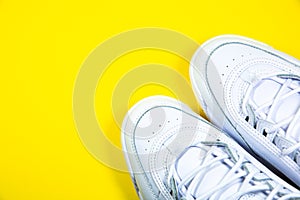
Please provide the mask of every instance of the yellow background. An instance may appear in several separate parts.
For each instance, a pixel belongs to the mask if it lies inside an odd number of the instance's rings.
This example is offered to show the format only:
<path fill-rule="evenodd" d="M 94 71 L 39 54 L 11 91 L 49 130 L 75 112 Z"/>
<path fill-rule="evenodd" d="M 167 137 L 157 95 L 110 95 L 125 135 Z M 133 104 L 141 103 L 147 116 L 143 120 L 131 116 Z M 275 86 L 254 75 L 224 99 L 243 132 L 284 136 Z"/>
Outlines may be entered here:
<path fill-rule="evenodd" d="M 295 57 L 300 58 L 300 0 L 254 0 L 250 1 L 230 0 L 223 1 L 213 0 L 194 0 L 177 1 L 171 0 L 131 1 L 94 1 L 90 0 L 80 1 L 61 0 L 41 1 L 25 0 L 27 1 L 0 0 L 0 110 L 0 200 L 51 200 L 137 199 L 128 174 L 111 169 L 98 161 L 88 152 L 79 139 L 73 119 L 72 104 L 73 87 L 82 63 L 93 49 L 107 39 L 124 31 L 146 27 L 159 27 L 171 29 L 186 35 L 201 43 L 213 36 L 228 33 L 243 35 L 265 42 Z M 113 64 L 112 69 L 122 69 L 119 74 L 113 70 L 100 80 L 96 98 L 97 117 L 106 135 L 115 145 L 120 146 L 120 137 L 119 128 L 113 119 L 110 106 L 111 90 L 121 76 L 138 65 L 151 62 L 162 63 L 174 68 L 188 80 L 188 63 L 180 58 L 164 52 L 144 50 L 123 57 Z M 164 94 L 177 97 L 168 88 L 157 85 L 149 85 L 132 92 L 131 98 L 126 100 L 129 107 L 143 97 L 155 94 Z M 197 105 L 185 102 L 197 110 Z M 97 98 L 100 94 L 106 98 Z"/>

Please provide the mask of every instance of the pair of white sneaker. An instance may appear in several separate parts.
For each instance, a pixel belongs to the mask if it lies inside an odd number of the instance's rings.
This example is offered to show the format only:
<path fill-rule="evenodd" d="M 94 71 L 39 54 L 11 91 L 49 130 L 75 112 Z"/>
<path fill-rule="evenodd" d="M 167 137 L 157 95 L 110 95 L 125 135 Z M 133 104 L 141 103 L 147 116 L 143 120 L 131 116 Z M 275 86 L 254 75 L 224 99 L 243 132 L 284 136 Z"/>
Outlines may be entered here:
<path fill-rule="evenodd" d="M 300 187 L 300 65 L 299 61 L 264 44 L 247 38 L 236 36 L 222 36 L 211 39 L 201 46 L 192 58 L 190 68 L 190 77 L 195 94 L 205 113 L 214 125 L 211 124 L 192 111 L 188 106 L 172 98 L 161 96 L 150 97 L 143 100 L 130 109 L 124 120 L 122 130 L 122 143 L 125 156 L 131 176 L 140 199 L 185 199 L 189 200 L 200 199 L 239 199 L 243 200 L 278 199 L 300 199 L 300 192 L 284 180 L 280 178 L 271 171 L 267 167 L 289 178 L 296 187 Z"/>

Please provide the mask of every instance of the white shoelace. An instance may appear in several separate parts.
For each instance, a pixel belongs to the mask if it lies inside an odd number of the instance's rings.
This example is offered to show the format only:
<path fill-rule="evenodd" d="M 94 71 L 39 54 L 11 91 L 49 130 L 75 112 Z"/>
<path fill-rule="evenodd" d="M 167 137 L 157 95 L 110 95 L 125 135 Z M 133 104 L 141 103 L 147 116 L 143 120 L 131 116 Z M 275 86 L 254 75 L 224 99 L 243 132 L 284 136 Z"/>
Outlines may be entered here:
<path fill-rule="evenodd" d="M 288 117 L 280 122 L 274 123 L 271 118 L 275 111 L 276 106 L 281 103 L 290 96 L 300 92 L 299 77 L 293 77 L 286 75 L 281 75 L 283 76 L 265 78 L 265 80 L 271 80 L 281 85 L 274 99 L 258 107 L 255 104 L 250 97 L 255 85 L 251 84 L 250 85 L 245 94 L 244 99 L 242 106 L 243 113 L 248 114 L 248 122 L 260 132 L 263 133 L 265 130 L 268 135 L 267 139 L 268 137 L 274 144 L 274 139 L 277 134 L 289 141 L 290 146 L 281 147 L 282 155 L 288 155 L 296 151 L 300 148 L 300 142 L 290 141 L 287 137 L 294 129 L 297 121 L 300 117 L 300 107 L 295 114 Z M 291 91 L 284 93 L 287 89 Z M 287 127 L 285 129 L 282 127 Z M 293 79 L 297 78 L 297 80 Z"/>
<path fill-rule="evenodd" d="M 231 200 L 238 199 L 244 195 L 263 192 L 266 197 L 266 200 L 270 200 L 274 199 L 283 200 L 293 198 L 300 198 L 300 194 L 291 192 L 281 185 L 276 183 L 270 178 L 245 159 L 243 155 L 240 155 L 236 160 L 226 144 L 220 143 L 209 143 L 209 146 L 212 146 L 211 150 L 206 154 L 214 155 L 214 159 L 208 156 L 205 157 L 199 166 L 195 166 L 194 170 L 190 171 L 184 178 L 180 178 L 177 166 L 178 162 L 185 153 L 191 148 L 197 148 L 197 146 L 192 146 L 186 149 L 177 159 L 175 163 L 171 166 L 168 181 L 171 188 L 173 197 L 179 200 L 201 200 L 205 199 L 216 200 L 220 198 L 224 192 L 234 185 L 239 184 L 238 191 L 230 197 Z M 204 175 L 214 168 L 217 165 L 224 165 L 225 163 L 231 167 L 231 168 L 222 179 L 220 182 L 215 184 L 216 186 L 199 196 L 195 196 L 196 194 L 195 187 L 197 191 L 202 189 L 199 186 L 203 180 Z M 215 148 L 222 149 L 223 154 L 215 155 L 214 152 Z"/>

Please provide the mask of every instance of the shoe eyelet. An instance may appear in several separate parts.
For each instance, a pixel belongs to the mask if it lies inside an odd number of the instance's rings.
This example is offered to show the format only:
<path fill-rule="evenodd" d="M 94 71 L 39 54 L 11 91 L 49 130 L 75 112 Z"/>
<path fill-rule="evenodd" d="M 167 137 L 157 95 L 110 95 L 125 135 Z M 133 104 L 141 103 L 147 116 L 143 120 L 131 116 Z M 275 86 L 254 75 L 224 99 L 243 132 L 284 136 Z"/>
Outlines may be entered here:
<path fill-rule="evenodd" d="M 264 130 L 263 131 L 263 136 L 267 137 L 268 133 Z"/>
<path fill-rule="evenodd" d="M 249 116 L 246 116 L 245 121 L 249 122 Z"/>

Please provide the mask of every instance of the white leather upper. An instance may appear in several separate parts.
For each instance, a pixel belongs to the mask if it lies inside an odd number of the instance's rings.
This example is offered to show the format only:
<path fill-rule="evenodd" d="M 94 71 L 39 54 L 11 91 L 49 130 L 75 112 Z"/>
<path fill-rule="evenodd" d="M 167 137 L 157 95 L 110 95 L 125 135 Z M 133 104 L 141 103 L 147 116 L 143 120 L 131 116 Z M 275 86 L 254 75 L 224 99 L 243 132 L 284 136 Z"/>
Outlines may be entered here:
<path fill-rule="evenodd" d="M 246 38 L 235 36 L 223 36 L 211 40 L 201 46 L 194 56 L 191 62 L 190 74 L 194 90 L 201 104 L 204 105 L 204 109 L 211 120 L 220 127 L 229 132 L 233 137 L 247 148 L 254 151 L 263 158 L 269 162 L 299 185 L 300 185 L 300 168 L 294 161 L 287 156 L 282 156 L 278 148 L 252 127 L 245 120 L 245 115 L 242 111 L 242 103 L 245 93 L 248 88 L 249 84 L 254 83 L 265 76 L 284 74 L 291 74 L 300 75 L 299 61 L 285 54 L 281 53 L 266 45 Z"/>

